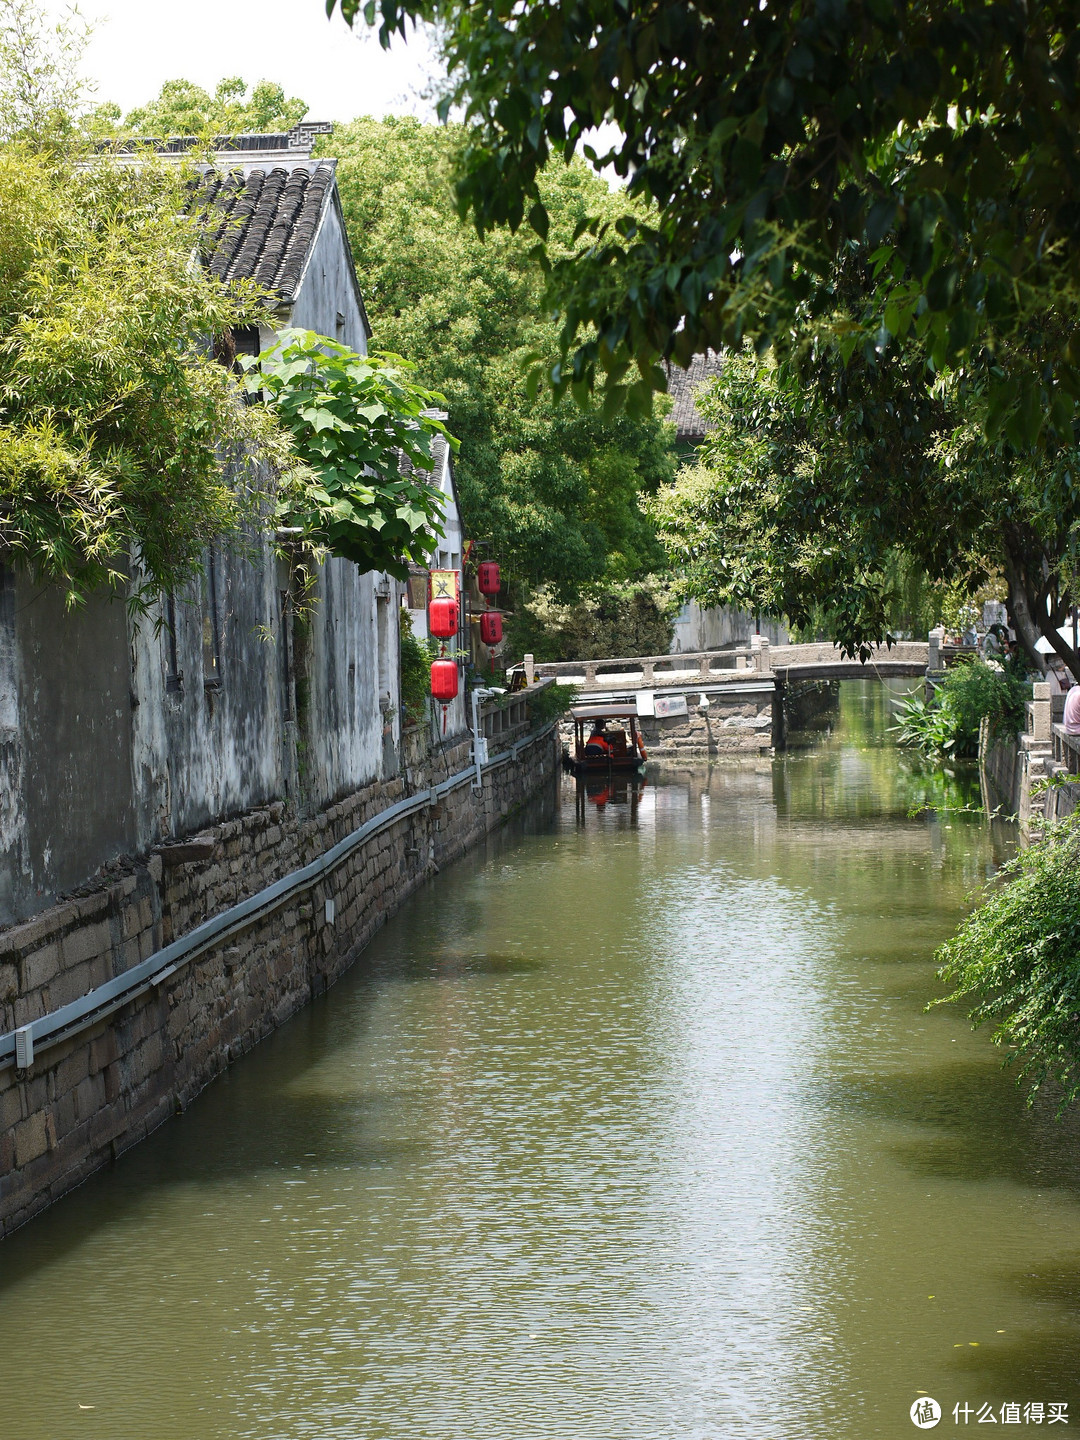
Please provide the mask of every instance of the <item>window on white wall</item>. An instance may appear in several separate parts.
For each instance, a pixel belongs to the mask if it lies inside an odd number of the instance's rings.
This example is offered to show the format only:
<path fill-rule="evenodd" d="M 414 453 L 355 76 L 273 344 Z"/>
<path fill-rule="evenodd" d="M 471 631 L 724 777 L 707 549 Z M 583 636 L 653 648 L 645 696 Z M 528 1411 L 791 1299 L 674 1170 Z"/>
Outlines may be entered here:
<path fill-rule="evenodd" d="M 377 601 L 376 619 L 378 670 L 378 682 L 380 705 L 384 700 L 389 701 L 391 693 L 390 652 L 390 606 L 388 597 L 378 596 Z"/>
<path fill-rule="evenodd" d="M 211 545 L 205 553 L 202 575 L 202 628 L 203 674 L 204 686 L 217 688 L 222 682 L 221 647 L 220 579 L 218 558 L 215 547 Z"/>

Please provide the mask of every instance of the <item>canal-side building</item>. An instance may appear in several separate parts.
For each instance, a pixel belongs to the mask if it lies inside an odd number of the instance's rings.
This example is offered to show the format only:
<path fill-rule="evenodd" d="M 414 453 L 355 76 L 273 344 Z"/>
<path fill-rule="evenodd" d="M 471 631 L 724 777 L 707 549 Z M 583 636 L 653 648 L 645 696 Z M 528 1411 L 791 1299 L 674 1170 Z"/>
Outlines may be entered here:
<path fill-rule="evenodd" d="M 81 609 L 66 609 L 63 592 L 5 568 L 0 586 L 0 741 L 4 752 L 0 829 L 6 860 L 0 879 L 0 924 L 9 924 L 43 909 L 117 859 L 183 836 L 219 818 L 282 798 L 315 809 L 357 786 L 395 773 L 399 727 L 397 633 L 400 586 L 384 574 L 361 574 L 351 562 L 333 558 L 320 570 L 310 618 L 298 633 L 287 582 L 266 538 L 249 535 L 242 546 L 211 545 L 199 581 L 139 618 L 128 613 L 122 600 L 94 596 Z M 218 226 L 209 265 L 223 280 L 257 280 L 276 298 L 274 325 L 308 327 L 365 353 L 370 331 L 344 228 L 332 161 L 311 159 L 312 139 L 325 127 L 308 126 L 283 136 L 244 136 L 228 143 L 205 178 L 205 197 Z M 256 353 L 273 342 L 275 330 L 266 325 L 228 337 L 230 352 Z"/>

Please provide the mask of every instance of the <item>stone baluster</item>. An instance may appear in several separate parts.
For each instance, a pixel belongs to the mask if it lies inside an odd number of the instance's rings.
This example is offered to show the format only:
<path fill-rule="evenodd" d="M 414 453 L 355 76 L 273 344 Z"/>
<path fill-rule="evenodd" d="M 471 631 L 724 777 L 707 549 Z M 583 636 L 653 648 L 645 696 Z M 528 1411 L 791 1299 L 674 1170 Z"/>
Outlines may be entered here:
<path fill-rule="evenodd" d="M 651 661 L 642 661 L 642 684 L 646 687 L 652 687 L 655 682 L 654 674 L 655 666 L 655 662 Z"/>
<path fill-rule="evenodd" d="M 1050 743 L 1052 734 L 1051 725 L 1051 703 L 1049 682 L 1035 682 L 1032 687 L 1032 700 L 1027 707 L 1029 716 L 1030 734 L 1033 740 L 1037 742 Z"/>
<path fill-rule="evenodd" d="M 710 676 L 711 655 L 704 654 L 699 657 L 699 677 L 704 680 L 708 680 Z"/>
<path fill-rule="evenodd" d="M 585 667 L 585 687 L 595 687 L 597 682 L 597 666 L 595 662 L 586 662 Z"/>

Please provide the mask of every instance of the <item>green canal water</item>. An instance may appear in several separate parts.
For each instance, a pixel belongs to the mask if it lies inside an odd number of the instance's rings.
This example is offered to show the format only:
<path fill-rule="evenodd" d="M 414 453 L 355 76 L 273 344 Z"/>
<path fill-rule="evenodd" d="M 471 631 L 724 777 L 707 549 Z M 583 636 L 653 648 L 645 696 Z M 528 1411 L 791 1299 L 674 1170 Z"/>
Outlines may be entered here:
<path fill-rule="evenodd" d="M 0 1247 L 0 1434 L 21 1440 L 575 1440 L 866 1440 L 915 1434 L 908 1407 L 924 1392 L 945 1410 L 938 1433 L 957 1433 L 953 1405 L 987 1406 L 1064 1403 L 1080 1425 L 1080 1125 L 1026 1110 L 989 1039 L 947 1009 L 923 1010 L 938 990 L 931 955 L 1013 843 L 971 812 L 910 814 L 914 806 L 964 800 L 888 744 L 885 687 L 844 685 L 839 724 L 812 747 L 769 761 L 660 773 L 637 796 L 582 797 L 565 781 L 557 815 L 520 825 L 435 880 L 383 931 L 348 978 L 209 1089 L 188 1113 Z"/>

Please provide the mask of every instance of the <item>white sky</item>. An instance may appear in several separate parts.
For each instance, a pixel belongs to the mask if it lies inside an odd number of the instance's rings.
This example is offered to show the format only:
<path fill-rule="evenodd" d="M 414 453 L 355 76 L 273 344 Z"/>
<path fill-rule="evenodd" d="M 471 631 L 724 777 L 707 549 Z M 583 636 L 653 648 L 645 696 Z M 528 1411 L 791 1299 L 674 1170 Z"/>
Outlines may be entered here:
<path fill-rule="evenodd" d="M 125 111 L 156 96 L 164 80 L 185 78 L 212 92 L 221 78 L 238 74 L 251 84 L 264 79 L 281 83 L 289 97 L 302 97 L 309 105 L 308 119 L 345 121 L 364 114 L 412 113 L 433 120 L 433 107 L 420 96 L 436 63 L 425 37 L 418 33 L 386 52 L 362 23 L 353 34 L 337 13 L 328 21 L 322 0 L 184 0 L 170 7 L 147 0 L 83 0 L 79 10 L 94 23 L 94 33 L 83 59 L 82 70 L 96 85 L 95 101 L 115 101 Z M 59 18 L 68 6 L 46 0 L 43 9 Z"/>

